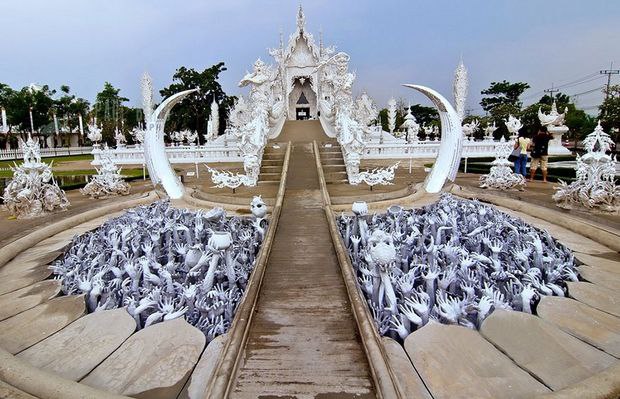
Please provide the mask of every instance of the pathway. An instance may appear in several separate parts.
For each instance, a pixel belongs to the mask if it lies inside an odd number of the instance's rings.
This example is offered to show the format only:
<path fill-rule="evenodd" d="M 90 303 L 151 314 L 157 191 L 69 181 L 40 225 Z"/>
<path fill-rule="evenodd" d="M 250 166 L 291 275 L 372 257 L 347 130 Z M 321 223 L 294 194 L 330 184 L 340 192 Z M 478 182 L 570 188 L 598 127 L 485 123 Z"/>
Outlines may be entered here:
<path fill-rule="evenodd" d="M 318 177 L 311 144 L 297 142 L 293 144 L 289 166 L 289 174 L 281 215 L 245 350 L 245 360 L 238 371 L 230 398 L 373 398 L 374 394 L 368 363 L 360 341 L 332 242 L 321 198 Z"/>

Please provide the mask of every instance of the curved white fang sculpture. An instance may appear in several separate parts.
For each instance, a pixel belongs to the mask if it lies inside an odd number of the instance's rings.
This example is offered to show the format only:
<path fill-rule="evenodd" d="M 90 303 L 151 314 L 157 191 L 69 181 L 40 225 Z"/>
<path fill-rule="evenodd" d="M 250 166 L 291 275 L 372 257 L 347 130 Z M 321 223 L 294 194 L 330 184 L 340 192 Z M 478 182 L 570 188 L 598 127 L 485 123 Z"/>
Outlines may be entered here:
<path fill-rule="evenodd" d="M 144 140 L 144 153 L 146 165 L 153 184 L 161 184 L 171 199 L 180 199 L 184 194 L 184 187 L 182 183 L 172 167 L 165 153 L 164 134 L 164 126 L 169 113 L 173 107 L 191 93 L 198 91 L 198 89 L 190 89 L 178 93 L 171 96 L 163 101 L 152 114 L 148 120 L 147 129 Z"/>
<path fill-rule="evenodd" d="M 438 110 L 441 124 L 441 142 L 437 157 L 431 171 L 427 176 L 424 183 L 424 190 L 430 193 L 436 193 L 440 191 L 445 183 L 446 179 L 454 180 L 458 171 L 461 157 L 463 134 L 460 119 L 457 113 L 450 103 L 441 95 L 437 92 L 425 86 L 409 84 L 403 85 L 420 92 L 428 97 L 433 103 Z"/>

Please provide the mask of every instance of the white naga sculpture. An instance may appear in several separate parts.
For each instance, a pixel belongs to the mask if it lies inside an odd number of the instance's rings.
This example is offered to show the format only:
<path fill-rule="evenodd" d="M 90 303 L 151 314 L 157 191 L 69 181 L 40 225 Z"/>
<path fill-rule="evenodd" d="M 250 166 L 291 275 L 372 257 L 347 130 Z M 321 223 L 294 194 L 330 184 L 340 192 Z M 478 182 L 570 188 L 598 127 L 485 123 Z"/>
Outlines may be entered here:
<path fill-rule="evenodd" d="M 228 181 L 235 184 L 240 183 L 244 185 L 253 186 L 257 184 L 263 152 L 268 139 L 271 127 L 279 122 L 284 116 L 284 110 L 283 101 L 279 94 L 276 79 L 277 73 L 269 66 L 265 64 L 262 60 L 258 59 L 255 63 L 253 72 L 247 73 L 239 83 L 240 87 L 250 86 L 250 94 L 247 101 L 241 97 L 230 114 L 229 129 L 238 140 L 238 144 L 244 159 L 244 166 L 245 176 L 239 175 L 233 175 L 227 172 L 215 173 L 212 168 L 212 178 L 218 178 L 218 185 Z"/>
<path fill-rule="evenodd" d="M 214 169 L 205 164 L 208 170 L 211 174 L 211 179 L 217 188 L 222 188 L 227 187 L 233 189 L 233 192 L 237 188 L 243 185 L 246 186 L 255 186 L 256 182 L 252 181 L 248 176 L 248 175 L 230 172 L 225 170 L 221 171 Z"/>
<path fill-rule="evenodd" d="M 123 177 L 120 173 L 121 169 L 116 166 L 110 157 L 110 151 L 106 144 L 101 154 L 101 164 L 100 168 L 95 168 L 98 174 L 93 176 L 91 181 L 87 183 L 85 187 L 79 190 L 83 195 L 87 195 L 93 198 L 98 199 L 121 195 L 129 195 L 130 185 L 124 181 Z"/>
<path fill-rule="evenodd" d="M 25 161 L 20 165 L 15 164 L 12 168 L 13 177 L 4 190 L 3 197 L 4 205 L 11 215 L 21 219 L 37 217 L 59 209 L 64 210 L 69 206 L 69 202 L 65 194 L 54 180 L 51 165 L 41 162 L 40 148 L 37 140 L 33 140 L 29 134 L 27 142 L 21 142 Z"/>
<path fill-rule="evenodd" d="M 368 142 L 371 137 L 371 123 L 377 118 L 378 112 L 377 108 L 372 99 L 368 96 L 366 92 L 363 92 L 355 101 L 354 105 L 353 116 L 356 121 L 358 121 L 363 132 L 364 141 Z"/>
<path fill-rule="evenodd" d="M 490 173 L 480 176 L 480 188 L 494 188 L 504 190 L 515 188 L 522 190 L 526 183 L 524 176 L 513 172 L 512 165 L 514 164 L 507 159 L 513 150 L 514 146 L 514 140 L 506 141 L 502 137 L 500 144 L 496 146 L 496 157 L 491 166 Z"/>
<path fill-rule="evenodd" d="M 523 126 L 522 122 L 517 118 L 516 118 L 511 115 L 510 114 L 507 120 L 505 120 L 505 124 L 510 134 L 510 139 L 513 140 L 517 138 L 518 137 L 518 133 L 519 131 Z"/>
<path fill-rule="evenodd" d="M 454 99 L 455 109 L 460 119 L 463 120 L 465 113 L 465 105 L 467 96 L 468 88 L 468 77 L 467 70 L 464 65 L 462 58 L 460 62 L 455 71 L 453 86 L 453 93 Z"/>
<path fill-rule="evenodd" d="M 552 196 L 558 206 L 563 208 L 582 207 L 610 212 L 618 212 L 620 208 L 620 186 L 615 184 L 616 164 L 616 159 L 605 153 L 611 149 L 613 141 L 609 135 L 603 131 L 600 121 L 593 132 L 589 134 L 583 142 L 584 147 L 588 152 L 583 156 L 576 155 L 576 180 L 569 184 L 560 180 L 560 186 L 556 188 L 557 192 Z"/>
<path fill-rule="evenodd" d="M 440 117 L 441 129 L 441 142 L 436 160 L 430 172 L 425 179 L 423 186 L 426 192 L 433 193 L 439 192 L 447 179 L 454 181 L 460 164 L 463 141 L 463 135 L 460 118 L 450 103 L 445 98 L 435 91 L 429 88 L 418 85 L 406 84 L 405 86 L 418 91 L 427 96 L 433 103 L 437 109 Z"/>
<path fill-rule="evenodd" d="M 395 175 L 395 171 L 398 167 L 400 162 L 398 162 L 391 166 L 384 168 L 377 168 L 370 170 L 359 172 L 354 178 L 354 180 L 350 180 L 350 184 L 355 185 L 362 183 L 368 184 L 371 188 L 376 185 L 391 185 L 394 179 Z"/>
<path fill-rule="evenodd" d="M 475 119 L 469 123 L 463 124 L 462 127 L 463 133 L 465 137 L 472 141 L 474 140 L 474 134 L 477 130 L 479 126 L 479 121 Z"/>
<path fill-rule="evenodd" d="M 355 184 L 358 180 L 359 167 L 362 153 L 369 135 L 369 125 L 372 120 L 376 119 L 377 113 L 376 109 L 369 98 L 354 103 L 352 96 L 352 86 L 356 75 L 348 71 L 349 55 L 341 51 L 332 57 L 323 61 L 319 67 L 323 71 L 322 90 L 324 98 L 320 103 L 321 118 L 335 127 L 337 140 L 341 146 L 345 162 L 348 179 L 350 183 Z"/>
<path fill-rule="evenodd" d="M 555 154 L 570 154 L 570 151 L 566 148 L 562 146 L 562 136 L 568 132 L 569 128 L 564 124 L 566 115 L 568 111 L 568 107 L 565 107 L 564 113 L 560 114 L 557 110 L 556 102 L 554 101 L 549 114 L 543 114 L 541 109 L 539 106 L 538 117 L 541 125 L 547 127 L 547 131 L 553 135 L 553 139 L 549 143 L 549 152 Z"/>

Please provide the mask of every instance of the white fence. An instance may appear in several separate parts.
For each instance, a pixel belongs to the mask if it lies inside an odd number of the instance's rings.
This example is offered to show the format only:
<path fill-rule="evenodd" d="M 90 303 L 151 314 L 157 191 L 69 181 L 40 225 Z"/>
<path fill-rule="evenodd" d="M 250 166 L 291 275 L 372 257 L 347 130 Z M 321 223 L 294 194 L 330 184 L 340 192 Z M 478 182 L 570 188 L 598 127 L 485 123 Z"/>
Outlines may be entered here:
<path fill-rule="evenodd" d="M 363 159 L 397 159 L 402 158 L 406 159 L 411 158 L 436 158 L 441 141 L 419 141 L 414 143 L 387 143 L 381 144 L 375 143 L 367 144 L 364 150 Z M 465 140 L 463 144 L 462 158 L 471 158 L 494 157 L 496 148 L 500 143 L 500 141 L 485 140 L 481 141 L 473 141 Z"/>
<path fill-rule="evenodd" d="M 65 156 L 86 154 L 90 155 L 92 153 L 93 147 L 59 147 L 55 148 L 40 148 L 41 158 L 50 157 Z M 16 160 L 23 159 L 23 153 L 22 149 L 11 149 L 9 150 L 0 150 L 0 160 Z"/>
<path fill-rule="evenodd" d="M 171 163 L 182 164 L 215 163 L 220 162 L 244 162 L 241 153 L 236 144 L 232 144 L 227 146 L 217 145 L 189 146 L 166 146 L 166 153 Z M 144 150 L 142 146 L 128 146 L 112 149 L 109 152 L 110 157 L 115 164 L 122 165 L 145 165 Z M 101 162 L 101 149 L 93 150 L 94 159 L 92 165 L 99 165 Z"/>

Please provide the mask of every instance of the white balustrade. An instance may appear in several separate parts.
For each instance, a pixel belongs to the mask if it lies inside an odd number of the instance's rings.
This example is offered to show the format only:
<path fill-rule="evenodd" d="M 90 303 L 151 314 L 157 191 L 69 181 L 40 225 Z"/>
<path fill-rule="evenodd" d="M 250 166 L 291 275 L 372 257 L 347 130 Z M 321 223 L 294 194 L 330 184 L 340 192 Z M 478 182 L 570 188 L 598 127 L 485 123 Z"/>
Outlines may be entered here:
<path fill-rule="evenodd" d="M 93 147 L 88 146 L 84 147 L 67 147 L 45 148 L 41 148 L 40 151 L 41 158 L 61 156 L 66 156 L 86 154 L 91 154 L 93 150 Z M 8 150 L 4 149 L 0 151 L 0 160 L 13 160 L 22 159 L 24 154 L 22 149 L 10 149 Z"/>
<path fill-rule="evenodd" d="M 388 143 L 380 144 L 376 143 L 366 144 L 362 159 L 377 159 L 422 158 L 436 158 L 439 149 L 440 141 L 420 141 L 413 143 Z M 485 140 L 481 141 L 463 141 L 462 158 L 471 158 L 494 157 L 496 147 L 501 143 L 498 141 Z"/>
<path fill-rule="evenodd" d="M 166 154 L 171 164 L 177 164 L 215 163 L 224 162 L 243 162 L 243 158 L 239 149 L 236 145 L 225 146 L 219 145 L 211 145 L 193 146 L 166 146 Z M 108 155 L 113 162 L 118 165 L 145 165 L 144 150 L 142 146 L 126 146 L 109 150 Z M 101 163 L 100 150 L 96 150 L 92 151 L 94 156 L 93 165 L 98 165 Z"/>

